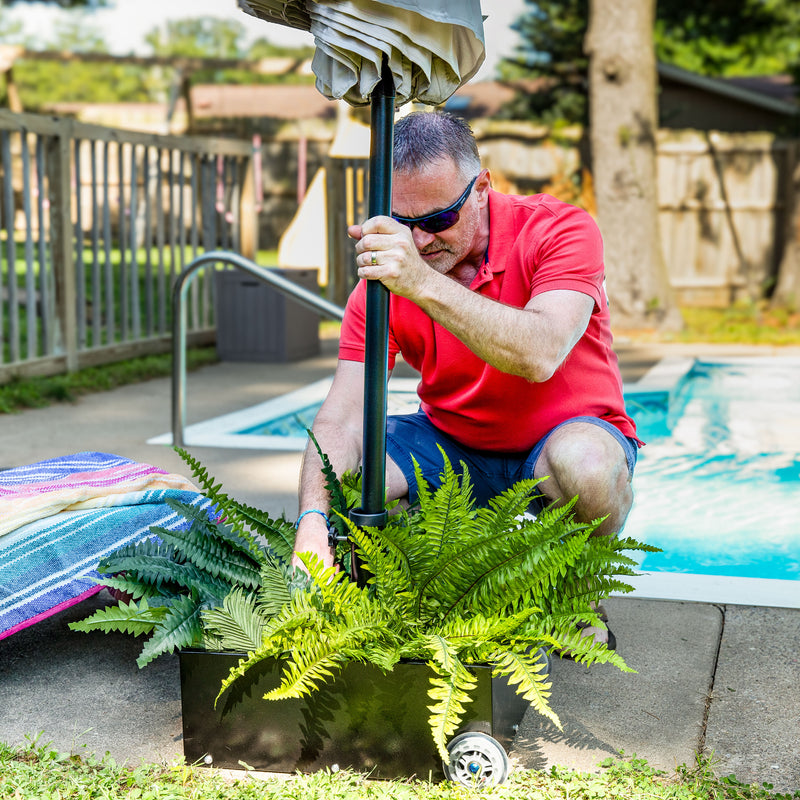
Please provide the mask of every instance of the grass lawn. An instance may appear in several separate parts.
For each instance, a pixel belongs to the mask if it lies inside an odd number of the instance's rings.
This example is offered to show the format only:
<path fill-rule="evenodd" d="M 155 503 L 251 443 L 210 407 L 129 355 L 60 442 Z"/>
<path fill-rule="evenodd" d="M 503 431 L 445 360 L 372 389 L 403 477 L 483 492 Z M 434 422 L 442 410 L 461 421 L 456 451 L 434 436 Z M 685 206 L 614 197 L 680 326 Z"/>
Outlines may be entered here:
<path fill-rule="evenodd" d="M 255 777 L 243 771 L 240 776 L 176 763 L 168 765 L 145 764 L 137 768 L 121 767 L 111 760 L 59 753 L 48 746 L 32 741 L 24 747 L 12 748 L 0 744 L 0 797 L 16 800 L 65 800 L 69 798 L 102 798 L 106 800 L 241 800 L 337 800 L 356 797 L 366 800 L 467 800 L 471 798 L 525 798 L 529 800 L 787 800 L 800 797 L 800 791 L 793 794 L 774 793 L 769 785 L 745 785 L 731 776 L 717 779 L 709 762 L 702 760 L 693 768 L 680 767 L 673 776 L 652 768 L 642 759 L 607 760 L 598 774 L 580 773 L 557 767 L 548 772 L 520 770 L 512 773 L 507 782 L 499 787 L 481 790 L 444 782 L 436 784 L 417 780 L 371 781 L 351 772 L 321 772 L 283 777 Z"/>

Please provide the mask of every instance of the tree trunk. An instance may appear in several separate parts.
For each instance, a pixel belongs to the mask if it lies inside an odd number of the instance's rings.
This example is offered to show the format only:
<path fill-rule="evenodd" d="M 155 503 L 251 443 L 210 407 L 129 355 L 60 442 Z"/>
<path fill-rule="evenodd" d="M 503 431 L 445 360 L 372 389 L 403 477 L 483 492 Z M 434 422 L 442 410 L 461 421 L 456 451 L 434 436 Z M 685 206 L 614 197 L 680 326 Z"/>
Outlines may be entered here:
<path fill-rule="evenodd" d="M 785 205 L 786 213 L 786 222 L 783 234 L 783 251 L 779 267 L 776 287 L 772 297 L 772 306 L 788 307 L 793 310 L 800 310 L 800 143 L 791 141 L 788 145 L 788 175 Z"/>
<path fill-rule="evenodd" d="M 669 281 L 661 248 L 658 217 L 656 168 L 657 84 L 653 36 L 655 0 L 591 0 L 589 26 L 584 47 L 590 60 L 590 137 L 598 219 L 604 242 L 607 283 L 613 325 L 618 328 L 680 328 L 680 317 Z"/>

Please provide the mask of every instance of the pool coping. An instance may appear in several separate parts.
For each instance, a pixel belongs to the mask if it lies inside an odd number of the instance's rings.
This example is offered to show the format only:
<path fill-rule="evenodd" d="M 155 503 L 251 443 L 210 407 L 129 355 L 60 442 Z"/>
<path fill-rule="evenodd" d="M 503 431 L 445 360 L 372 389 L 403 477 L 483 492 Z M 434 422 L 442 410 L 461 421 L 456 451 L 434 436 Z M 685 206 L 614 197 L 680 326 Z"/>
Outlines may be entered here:
<path fill-rule="evenodd" d="M 333 380 L 331 376 L 250 407 L 218 416 L 186 426 L 184 433 L 185 446 L 193 446 L 297 452 L 304 451 L 308 442 L 308 436 L 271 436 L 259 434 L 243 434 L 238 432 L 261 424 L 271 419 L 275 419 L 324 399 Z M 393 377 L 389 379 L 389 392 L 408 394 L 417 392 L 418 379 Z M 161 445 L 172 445 L 172 433 L 166 433 L 148 439 L 146 444 Z"/>

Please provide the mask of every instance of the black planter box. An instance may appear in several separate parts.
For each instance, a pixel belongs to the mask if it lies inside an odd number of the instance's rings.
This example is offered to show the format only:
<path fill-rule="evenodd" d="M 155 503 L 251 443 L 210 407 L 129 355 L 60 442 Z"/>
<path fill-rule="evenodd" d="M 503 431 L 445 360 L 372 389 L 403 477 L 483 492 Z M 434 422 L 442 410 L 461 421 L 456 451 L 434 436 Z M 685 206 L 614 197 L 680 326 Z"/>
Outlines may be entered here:
<path fill-rule="evenodd" d="M 222 696 L 215 710 L 214 703 L 223 679 L 243 654 L 191 650 L 180 652 L 181 692 L 185 759 L 191 763 L 203 763 L 221 768 L 250 768 L 276 772 L 312 772 L 325 767 L 368 771 L 372 777 L 386 779 L 407 777 L 440 778 L 443 774 L 442 761 L 434 745 L 428 720 L 430 667 L 419 663 L 401 663 L 386 675 L 373 666 L 350 663 L 337 676 L 307 698 L 275 701 L 262 700 L 263 695 L 280 683 L 280 668 L 276 662 L 267 662 L 254 667 Z M 471 667 L 478 682 L 459 731 L 479 731 L 491 736 L 508 749 L 528 705 L 503 679 L 493 678 L 489 667 Z"/>

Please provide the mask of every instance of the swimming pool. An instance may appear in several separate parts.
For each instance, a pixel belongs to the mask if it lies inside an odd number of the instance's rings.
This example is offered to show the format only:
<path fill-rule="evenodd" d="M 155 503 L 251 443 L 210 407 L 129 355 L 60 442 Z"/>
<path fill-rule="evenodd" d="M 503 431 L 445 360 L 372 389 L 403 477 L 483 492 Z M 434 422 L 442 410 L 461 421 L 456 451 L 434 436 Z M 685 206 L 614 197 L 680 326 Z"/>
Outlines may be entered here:
<path fill-rule="evenodd" d="M 628 403 L 646 447 L 641 450 L 634 481 L 635 503 L 624 532 L 662 548 L 664 553 L 646 555 L 640 566 L 646 575 L 647 591 L 654 596 L 680 595 L 681 599 L 702 599 L 711 595 L 719 602 L 800 607 L 800 380 L 800 358 L 729 358 L 722 361 L 696 360 L 668 393 L 668 404 L 661 403 L 657 386 L 639 385 L 640 393 L 628 395 Z"/>
<path fill-rule="evenodd" d="M 800 379 L 800 358 L 666 359 L 641 380 L 625 388 L 626 402 L 646 446 L 640 452 L 634 483 L 635 502 L 624 533 L 662 548 L 664 553 L 646 555 L 640 566 L 645 574 L 632 580 L 638 596 L 739 604 L 800 607 Z M 330 383 L 328 379 L 254 407 L 188 427 L 184 438 L 189 445 L 301 450 L 306 446 L 305 427 L 309 426 Z M 391 379 L 389 413 L 416 408 L 415 379 Z M 149 441 L 169 443 L 169 435 Z"/>

